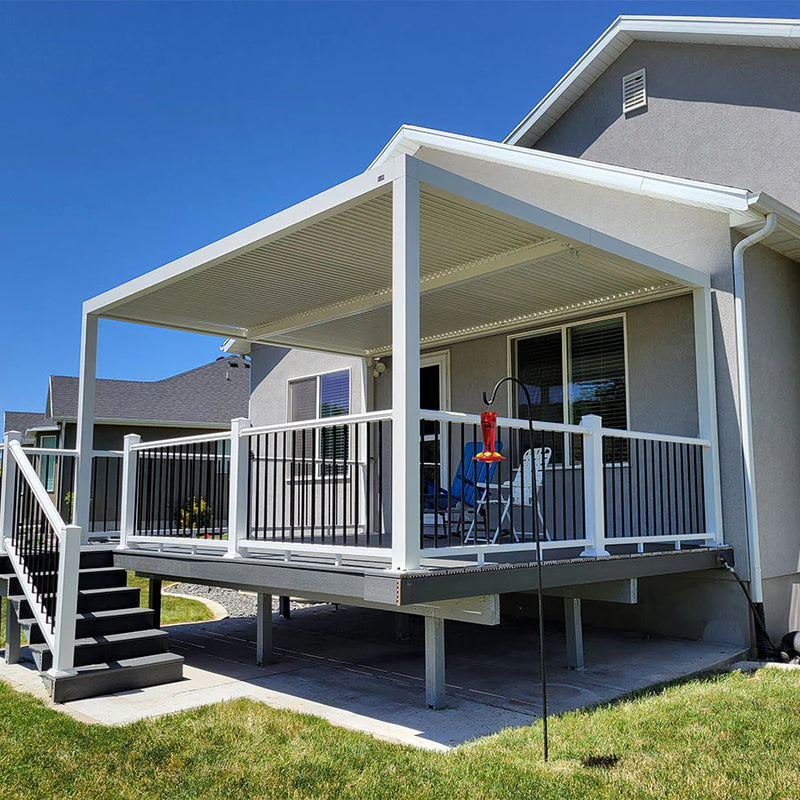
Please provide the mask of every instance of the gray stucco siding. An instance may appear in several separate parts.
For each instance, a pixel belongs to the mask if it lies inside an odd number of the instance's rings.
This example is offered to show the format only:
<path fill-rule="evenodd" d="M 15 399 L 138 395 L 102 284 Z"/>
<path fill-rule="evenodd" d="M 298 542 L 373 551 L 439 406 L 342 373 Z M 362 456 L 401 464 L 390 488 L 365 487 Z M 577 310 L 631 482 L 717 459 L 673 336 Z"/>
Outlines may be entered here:
<path fill-rule="evenodd" d="M 255 426 L 288 422 L 288 383 L 292 380 L 342 370 L 350 371 L 350 412 L 356 414 L 364 411 L 366 407 L 363 373 L 364 367 L 362 358 L 343 356 L 334 354 L 281 347 L 257 345 L 253 347 L 251 362 L 251 382 L 250 419 Z"/>
<path fill-rule="evenodd" d="M 756 483 L 762 565 L 764 579 L 797 574 L 800 567 L 800 429 L 797 420 L 800 385 L 800 265 L 762 246 L 756 246 L 747 251 L 745 265 L 745 283 Z"/>
<path fill-rule="evenodd" d="M 534 145 L 536 149 L 639 169 L 770 193 L 792 206 L 800 203 L 800 51 L 791 49 L 648 42 L 634 42 L 581 97 Z M 623 116 L 621 106 L 621 77 L 644 67 L 647 72 L 648 108 Z"/>

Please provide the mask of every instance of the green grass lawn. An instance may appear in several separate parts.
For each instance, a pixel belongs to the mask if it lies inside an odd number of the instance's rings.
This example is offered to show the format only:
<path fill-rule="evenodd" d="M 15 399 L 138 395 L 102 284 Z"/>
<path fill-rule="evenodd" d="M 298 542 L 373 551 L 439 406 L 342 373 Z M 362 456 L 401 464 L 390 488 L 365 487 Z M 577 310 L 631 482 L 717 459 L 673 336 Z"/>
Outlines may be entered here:
<path fill-rule="evenodd" d="M 161 621 L 163 625 L 186 622 L 195 622 L 213 619 L 213 616 L 206 605 L 196 600 L 192 600 L 171 596 L 162 592 Z M 140 587 L 140 606 L 149 608 L 149 583 L 148 579 L 136 577 L 133 572 L 128 572 L 128 586 Z"/>
<path fill-rule="evenodd" d="M 457 800 L 644 798 L 736 799 L 798 797 L 800 774 L 800 673 L 763 670 L 752 675 L 732 674 L 704 681 L 693 681 L 592 711 L 570 713 L 551 720 L 551 762 L 541 760 L 541 725 L 504 732 L 442 755 L 379 742 L 361 734 L 338 729 L 319 719 L 278 711 L 250 701 L 237 701 L 117 728 L 86 725 L 45 707 L 38 701 L 0 685 L 0 798 L 115 798 L 226 798 L 283 798 Z M 600 757 L 618 759 L 613 767 L 587 766 L 587 760 Z"/>

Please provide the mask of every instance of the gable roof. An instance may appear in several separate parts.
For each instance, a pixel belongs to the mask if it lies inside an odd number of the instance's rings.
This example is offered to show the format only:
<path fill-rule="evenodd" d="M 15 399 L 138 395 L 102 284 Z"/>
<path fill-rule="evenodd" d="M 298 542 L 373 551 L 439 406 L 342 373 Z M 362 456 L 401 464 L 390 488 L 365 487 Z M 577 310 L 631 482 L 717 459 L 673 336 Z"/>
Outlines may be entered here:
<path fill-rule="evenodd" d="M 404 125 L 396 133 L 370 165 L 370 169 L 379 168 L 399 154 L 414 155 L 420 149 L 432 149 L 529 171 L 546 174 L 625 192 L 712 210 L 728 215 L 731 227 L 747 235 L 763 225 L 765 215 L 774 211 L 778 216 L 778 227 L 764 244 L 794 260 L 800 261 L 800 212 L 778 201 L 766 193 L 719 185 L 577 158 L 436 130 Z"/>
<path fill-rule="evenodd" d="M 235 417 L 247 416 L 249 400 L 249 363 L 238 356 L 229 356 L 159 381 L 131 381 L 98 379 L 96 383 L 95 406 L 95 419 L 100 422 L 121 422 L 151 424 L 181 424 L 213 427 L 228 426 Z M 52 375 L 50 385 L 47 408 L 50 416 L 57 420 L 73 420 L 77 418 L 79 381 L 77 377 Z"/>
<path fill-rule="evenodd" d="M 58 430 L 58 426 L 53 419 L 48 417 L 40 412 L 28 412 L 4 411 L 3 428 L 4 433 L 10 431 L 17 431 L 25 435 L 28 431 L 33 429 Z"/>
<path fill-rule="evenodd" d="M 628 16 L 620 16 L 577 61 L 550 91 L 514 129 L 504 140 L 509 144 L 530 147 L 557 121 L 603 72 L 635 41 L 675 42 L 787 48 L 800 48 L 800 19 L 724 18 L 718 17 Z"/>

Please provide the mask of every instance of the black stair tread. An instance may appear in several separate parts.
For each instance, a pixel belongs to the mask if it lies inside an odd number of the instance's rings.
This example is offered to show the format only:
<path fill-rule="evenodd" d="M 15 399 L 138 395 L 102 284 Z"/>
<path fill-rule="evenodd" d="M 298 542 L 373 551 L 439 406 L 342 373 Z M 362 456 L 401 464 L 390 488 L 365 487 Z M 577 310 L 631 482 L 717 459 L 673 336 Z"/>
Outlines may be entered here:
<path fill-rule="evenodd" d="M 152 608 L 135 607 L 120 609 L 102 610 L 83 612 L 77 614 L 77 619 L 81 620 L 106 619 L 114 617 L 123 617 L 138 614 L 144 616 L 148 615 L 152 613 Z"/>
<path fill-rule="evenodd" d="M 114 573 L 126 572 L 125 568 L 112 566 L 103 566 L 101 567 L 90 567 L 86 568 L 82 567 L 79 570 L 79 574 L 91 574 Z"/>
<path fill-rule="evenodd" d="M 168 632 L 158 629 L 144 629 L 146 630 L 134 631 L 124 633 L 108 634 L 100 636 L 83 638 L 75 640 L 75 648 L 80 648 L 111 644 L 118 642 L 128 642 L 135 639 L 144 640 L 162 639 L 168 637 Z M 49 650 L 48 644 L 44 643 L 29 644 L 29 650 L 39 652 Z"/>
<path fill-rule="evenodd" d="M 119 586 L 114 587 L 105 587 L 86 589 L 78 589 L 79 595 L 92 596 L 96 596 L 104 594 L 119 593 L 126 592 L 131 594 L 139 591 L 139 587 Z"/>
<path fill-rule="evenodd" d="M 76 667 L 72 670 L 83 676 L 88 673 L 95 673 L 135 667 L 139 667 L 172 662 L 182 664 L 184 660 L 183 656 L 169 652 L 165 652 L 151 655 L 122 659 L 107 663 L 101 663 Z"/>
<path fill-rule="evenodd" d="M 87 620 L 99 620 L 115 618 L 122 618 L 137 615 L 144 617 L 152 614 L 152 609 L 140 607 L 134 607 L 130 608 L 92 611 L 78 613 L 76 616 L 76 621 Z M 29 626 L 37 623 L 36 618 L 19 619 L 19 624 L 23 626 Z"/>
<path fill-rule="evenodd" d="M 49 689 L 54 702 L 59 703 L 89 697 L 123 692 L 155 685 L 159 685 L 180 681 L 183 677 L 183 657 L 168 652 L 123 659 L 114 662 L 83 666 L 75 669 L 76 674 L 54 677 L 42 672 L 44 683 Z"/>

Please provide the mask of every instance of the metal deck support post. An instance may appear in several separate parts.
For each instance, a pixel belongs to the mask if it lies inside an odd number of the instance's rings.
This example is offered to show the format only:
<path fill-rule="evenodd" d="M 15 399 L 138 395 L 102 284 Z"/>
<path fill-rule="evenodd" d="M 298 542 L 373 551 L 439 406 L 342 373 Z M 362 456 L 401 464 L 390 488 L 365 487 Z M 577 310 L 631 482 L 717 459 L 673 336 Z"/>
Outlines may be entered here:
<path fill-rule="evenodd" d="M 399 175 L 393 182 L 392 259 L 392 545 L 392 570 L 415 570 L 420 566 L 420 443 L 420 254 L 419 181 L 416 175 L 416 160 L 403 154 Z"/>
<path fill-rule="evenodd" d="M 149 603 L 150 607 L 153 611 L 153 623 L 155 628 L 161 628 L 162 587 L 162 580 L 158 578 L 149 578 Z"/>
<path fill-rule="evenodd" d="M 98 317 L 84 312 L 82 323 L 78 405 L 77 418 L 77 436 L 78 462 L 75 483 L 75 495 L 73 521 L 83 532 L 85 542 L 89 534 L 91 490 L 92 460 L 95 406 L 96 368 Z"/>
<path fill-rule="evenodd" d="M 584 658 L 582 624 L 581 607 L 581 598 L 568 597 L 564 599 L 567 656 L 567 665 L 570 669 L 583 671 L 584 667 Z"/>
<path fill-rule="evenodd" d="M 411 615 L 403 613 L 393 613 L 395 625 L 395 640 L 398 642 L 405 642 L 410 641 L 412 637 L 411 622 Z"/>
<path fill-rule="evenodd" d="M 5 638 L 5 664 L 17 664 L 20 660 L 20 654 L 21 632 L 18 618 L 16 610 L 12 602 L 6 597 Z"/>
<path fill-rule="evenodd" d="M 256 658 L 257 665 L 263 666 L 273 662 L 273 637 L 272 614 L 272 594 L 257 593 L 257 625 Z"/>
<path fill-rule="evenodd" d="M 582 417 L 579 425 L 588 429 L 589 434 L 584 436 L 583 473 L 585 502 L 585 523 L 586 537 L 592 543 L 579 555 L 587 557 L 598 557 L 610 555 L 605 546 L 605 508 L 604 487 L 605 479 L 603 451 L 602 418 L 596 415 L 587 415 Z"/>
<path fill-rule="evenodd" d="M 5 432 L 3 439 L 4 445 L 3 456 L 2 483 L 0 487 L 0 553 L 5 552 L 5 538 L 10 539 L 13 525 L 14 503 L 14 496 L 16 480 L 16 461 L 9 451 L 10 441 L 16 441 L 21 443 L 22 437 L 21 433 L 15 431 Z"/>
<path fill-rule="evenodd" d="M 247 538 L 249 524 L 248 513 L 248 498 L 250 459 L 250 441 L 241 435 L 242 430 L 251 426 L 250 420 L 243 418 L 237 418 L 231 421 L 229 484 L 228 536 L 228 548 L 225 554 L 226 558 L 236 558 L 240 556 L 239 543 Z"/>
<path fill-rule="evenodd" d="M 721 497 L 714 354 L 713 345 L 713 323 L 710 287 L 693 289 L 693 309 L 697 387 L 699 436 L 710 441 L 712 446 L 703 449 L 703 462 L 705 513 L 705 522 L 710 541 L 720 545 L 724 542 Z"/>
<path fill-rule="evenodd" d="M 289 620 L 291 616 L 290 596 L 279 596 L 279 613 L 281 617 L 285 620 Z"/>
<path fill-rule="evenodd" d="M 124 437 L 121 489 L 120 540 L 119 549 L 126 549 L 128 545 L 128 537 L 135 533 L 136 487 L 137 461 L 138 455 L 136 451 L 132 450 L 132 446 L 141 442 L 141 436 L 137 434 L 129 434 Z"/>
<path fill-rule="evenodd" d="M 436 617 L 425 616 L 425 666 L 426 696 L 427 706 L 436 711 L 445 707 L 445 653 L 444 620 Z"/>

